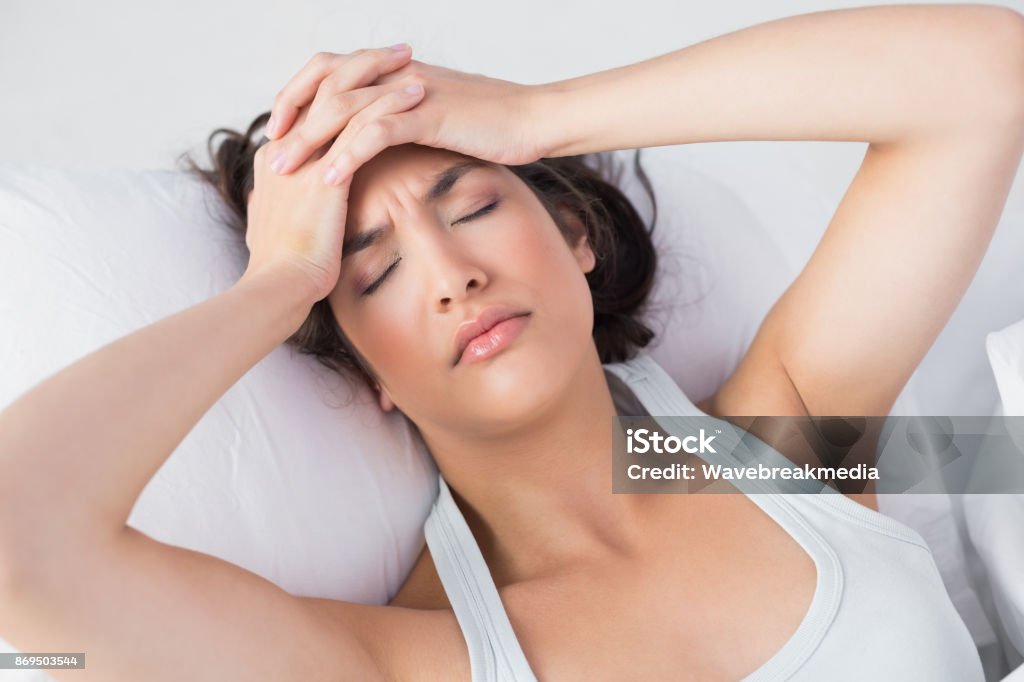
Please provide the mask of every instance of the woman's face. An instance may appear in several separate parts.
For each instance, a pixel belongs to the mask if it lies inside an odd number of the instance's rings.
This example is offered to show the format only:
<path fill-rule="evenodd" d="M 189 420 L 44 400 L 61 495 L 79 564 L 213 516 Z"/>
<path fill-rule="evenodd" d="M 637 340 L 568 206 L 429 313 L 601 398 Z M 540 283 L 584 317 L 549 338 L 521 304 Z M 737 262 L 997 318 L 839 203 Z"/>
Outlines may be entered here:
<path fill-rule="evenodd" d="M 344 332 L 378 377 L 382 409 L 397 407 L 417 425 L 486 435 L 536 417 L 562 396 L 592 342 L 593 305 L 585 274 L 595 266 L 594 256 L 584 237 L 572 249 L 534 193 L 512 171 L 449 151 L 409 144 L 389 147 L 358 169 L 350 188 L 341 275 L 328 300 Z M 501 351 L 473 362 L 457 361 L 454 337 L 458 326 L 494 305 L 507 305 L 530 313 L 519 335 Z M 377 227 L 384 227 L 380 237 L 358 252 L 349 241 Z M 453 164 L 477 163 L 445 176 Z"/>

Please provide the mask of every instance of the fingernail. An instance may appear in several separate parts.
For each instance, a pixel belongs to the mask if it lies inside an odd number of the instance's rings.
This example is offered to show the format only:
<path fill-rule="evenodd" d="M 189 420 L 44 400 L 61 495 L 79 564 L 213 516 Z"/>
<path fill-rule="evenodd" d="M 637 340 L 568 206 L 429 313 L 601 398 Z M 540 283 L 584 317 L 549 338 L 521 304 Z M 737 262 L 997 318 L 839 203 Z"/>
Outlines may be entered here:
<path fill-rule="evenodd" d="M 276 173 L 280 173 L 284 166 L 285 166 L 286 156 L 285 152 L 279 152 L 273 159 L 271 163 L 271 169 Z"/>
<path fill-rule="evenodd" d="M 420 83 L 415 83 L 407 86 L 403 88 L 403 92 L 407 94 L 415 96 L 423 93 L 423 85 Z"/>
<path fill-rule="evenodd" d="M 265 133 L 268 137 L 276 132 L 276 128 L 277 122 L 273 116 L 271 116 L 268 121 L 265 128 Z"/>
<path fill-rule="evenodd" d="M 323 179 L 324 179 L 325 184 L 331 185 L 335 183 L 339 176 L 338 171 L 332 166 L 325 174 Z"/>
<path fill-rule="evenodd" d="M 408 44 L 404 42 L 400 42 L 402 43 L 397 43 L 391 46 L 390 45 L 390 49 L 396 51 L 403 51 L 409 48 Z"/>

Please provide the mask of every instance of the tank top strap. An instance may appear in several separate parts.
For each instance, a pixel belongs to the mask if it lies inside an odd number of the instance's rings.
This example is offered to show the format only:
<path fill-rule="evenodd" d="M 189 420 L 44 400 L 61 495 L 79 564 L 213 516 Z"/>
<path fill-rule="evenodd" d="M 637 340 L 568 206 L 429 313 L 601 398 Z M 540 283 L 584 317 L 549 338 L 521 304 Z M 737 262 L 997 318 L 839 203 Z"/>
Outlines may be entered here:
<path fill-rule="evenodd" d="M 873 595 L 890 587 L 873 572 L 864 570 L 860 556 L 865 539 L 854 532 L 860 525 L 841 522 L 854 514 L 821 513 L 833 507 L 858 507 L 861 515 L 882 516 L 839 494 L 769 494 L 753 480 L 748 486 L 736 480 L 732 483 L 801 545 L 814 561 L 818 579 L 809 609 L 791 638 L 743 682 L 779 682 L 805 671 L 801 679 L 825 679 L 840 651 L 848 653 L 851 637 L 870 636 L 874 613 L 870 604 L 847 600 L 845 621 L 837 617 L 847 586 L 847 573 L 839 558 L 842 551 L 852 567 L 850 594 Z M 425 523 L 425 536 L 437 570 L 467 644 L 473 682 L 536 682 L 536 677 L 523 652 L 479 547 L 444 478 L 438 473 L 438 495 Z M 687 433 L 716 419 L 699 409 L 650 354 L 643 350 L 627 361 L 603 364 L 619 415 L 652 417 L 670 434 Z M 931 606 L 941 594 L 942 584 L 935 564 L 920 561 L 919 549 L 909 550 L 907 542 L 895 541 L 880 547 L 882 561 L 897 565 L 916 559 L 923 566 L 922 579 L 903 583 L 903 590 L 886 597 L 894 603 L 920 604 L 925 592 L 913 593 L 919 587 L 935 591 L 926 595 Z M 980 662 L 968 634 L 950 602 L 940 606 L 938 629 L 956 635 L 959 649 L 945 658 L 959 666 L 956 672 L 941 679 L 982 679 Z M 711 457 L 727 465 L 786 458 L 755 436 L 735 435 L 723 419 L 719 443 L 726 445 Z M 880 665 L 888 665 L 885 655 L 911 671 L 923 663 L 917 656 L 907 656 L 903 644 L 881 639 L 874 644 L 888 647 Z M 878 661 L 869 661 L 864 670 L 880 670 Z M 930 670 L 944 670 L 945 660 Z M 829 534 L 840 544 L 830 543 L 824 535 Z M 825 633 L 838 628 L 829 641 Z"/>
<path fill-rule="evenodd" d="M 783 647 L 746 678 L 744 682 L 774 682 L 789 678 L 812 653 L 831 625 L 838 611 L 844 583 L 843 571 L 835 550 L 815 527 L 786 499 L 789 495 L 776 493 L 758 481 L 730 481 L 735 487 L 792 537 L 813 560 L 817 574 L 816 585 L 810 606 L 797 629 Z M 643 410 L 630 415 L 651 417 L 667 433 L 681 438 L 717 423 L 724 428 L 716 436 L 724 447 L 700 454 L 706 461 L 732 467 L 747 461 L 789 462 L 779 452 L 752 434 L 745 433 L 725 420 L 711 416 L 696 406 L 677 383 L 647 351 L 642 351 L 626 362 L 605 364 L 606 371 L 623 381 Z M 817 498 L 822 495 L 800 495 Z"/>
<path fill-rule="evenodd" d="M 536 682 L 536 678 L 520 646 L 490 572 L 477 543 L 443 476 L 438 474 L 439 492 L 424 527 L 425 536 L 438 574 L 467 643 L 473 682 Z"/>
<path fill-rule="evenodd" d="M 529 664 L 515 634 L 490 572 L 477 543 L 443 476 L 438 473 L 438 493 L 424 526 L 425 538 L 441 581 L 467 644 L 473 682 L 536 682 L 536 677 Z M 644 352 L 627 361 L 603 364 L 613 380 L 611 386 L 616 405 L 628 412 L 635 413 L 651 401 L 651 391 L 665 399 L 666 387 L 657 386 L 657 375 L 652 375 L 652 370 L 660 370 L 656 362 Z M 669 402 L 657 405 L 672 405 L 678 409 L 678 396 L 673 400 L 670 392 Z M 685 398 L 682 407 L 692 406 Z"/>
<path fill-rule="evenodd" d="M 631 416 L 673 415 L 678 416 L 707 416 L 687 396 L 648 351 L 641 350 L 629 360 L 603 364 L 604 368 L 626 384 L 628 388 L 624 395 L 634 398 L 630 406 L 637 409 L 631 412 Z M 613 396 L 617 388 L 612 385 Z"/>
<path fill-rule="evenodd" d="M 716 443 L 723 446 L 701 454 L 701 458 L 710 464 L 726 467 L 742 467 L 755 465 L 759 463 L 782 468 L 790 467 L 794 464 L 777 450 L 753 434 L 721 418 L 710 415 L 699 408 L 648 351 L 641 351 L 628 361 L 606 364 L 606 371 L 622 381 L 635 397 L 634 406 L 643 406 L 629 415 L 651 417 L 664 432 L 682 438 L 703 428 L 717 428 Z M 842 495 L 822 482 L 795 478 L 787 480 L 776 481 L 769 485 L 755 479 L 730 481 L 734 487 L 746 494 L 767 493 L 818 493 L 822 495 Z M 616 388 L 610 382 L 614 396 Z"/>

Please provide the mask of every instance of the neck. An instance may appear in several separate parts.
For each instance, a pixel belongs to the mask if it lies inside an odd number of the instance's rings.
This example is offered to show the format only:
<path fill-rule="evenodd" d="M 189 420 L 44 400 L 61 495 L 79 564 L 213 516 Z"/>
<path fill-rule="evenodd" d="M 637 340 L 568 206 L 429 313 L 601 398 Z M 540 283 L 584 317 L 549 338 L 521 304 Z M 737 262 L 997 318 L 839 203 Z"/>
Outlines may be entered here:
<path fill-rule="evenodd" d="M 568 389 L 552 406 L 532 421 L 494 437 L 420 431 L 466 519 L 499 586 L 551 573 L 561 566 L 631 551 L 644 496 L 611 494 L 612 419 L 617 415 L 603 367 L 595 350 L 582 362 Z"/>

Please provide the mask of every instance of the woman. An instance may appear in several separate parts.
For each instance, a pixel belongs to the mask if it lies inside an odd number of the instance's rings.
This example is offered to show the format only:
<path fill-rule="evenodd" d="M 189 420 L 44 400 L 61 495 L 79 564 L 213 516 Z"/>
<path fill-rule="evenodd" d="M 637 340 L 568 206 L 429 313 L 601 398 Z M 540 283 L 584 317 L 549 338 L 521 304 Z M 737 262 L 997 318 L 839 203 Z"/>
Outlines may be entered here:
<path fill-rule="evenodd" d="M 708 415 L 884 415 L 955 307 L 984 254 L 1024 149 L 1024 17 L 991 5 L 861 7 L 803 15 L 757 25 L 633 65 L 541 86 L 525 86 L 420 64 L 400 49 L 317 55 L 274 101 L 270 140 L 253 153 L 253 192 L 245 197 L 250 262 L 236 287 L 99 349 L 31 390 L 0 414 L 0 537 L 4 597 L 0 633 L 23 651 L 82 650 L 89 656 L 84 679 L 353 679 L 983 679 L 977 655 L 916 533 L 877 514 L 870 495 L 826 504 L 818 494 L 773 501 L 742 495 L 610 495 L 606 423 L 617 414 L 613 377 L 621 378 L 644 408 L 696 409 L 643 353 L 614 363 L 599 354 L 591 275 L 600 260 L 588 226 L 506 166 L 605 150 L 732 139 L 868 140 L 864 161 L 807 267 L 771 310 L 737 370 L 699 409 Z M 294 597 L 261 578 L 213 557 L 156 542 L 124 524 L 141 489 L 207 409 L 256 362 L 299 329 L 324 300 L 387 409 L 399 409 L 417 426 L 441 470 L 440 495 L 426 527 L 429 546 L 389 606 Z M 624 349 L 634 353 L 650 339 L 635 326 Z M 508 315 L 518 316 L 486 335 L 479 331 Z M 225 179 L 226 188 L 246 188 L 237 174 Z"/>

